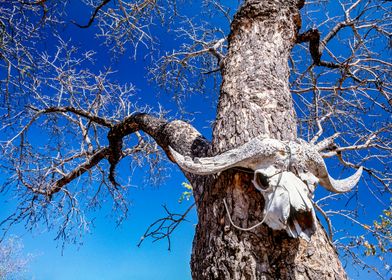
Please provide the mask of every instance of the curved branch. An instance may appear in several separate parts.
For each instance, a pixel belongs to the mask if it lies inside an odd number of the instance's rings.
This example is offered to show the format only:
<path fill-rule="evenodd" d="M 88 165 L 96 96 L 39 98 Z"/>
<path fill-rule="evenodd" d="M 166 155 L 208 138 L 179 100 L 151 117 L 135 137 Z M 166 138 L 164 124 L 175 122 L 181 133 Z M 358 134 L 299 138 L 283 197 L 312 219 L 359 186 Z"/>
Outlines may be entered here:
<path fill-rule="evenodd" d="M 165 120 L 157 118 L 145 113 L 137 113 L 126 118 L 121 122 L 115 125 L 108 133 L 109 147 L 109 151 L 108 160 L 110 164 L 110 171 L 109 178 L 113 184 L 114 182 L 114 173 L 117 163 L 121 160 L 123 141 L 124 137 L 140 130 L 151 136 L 156 142 L 166 153 L 168 157 L 171 161 L 175 162 L 170 151 L 169 146 L 174 147 L 180 151 L 185 155 L 194 157 L 201 156 L 205 156 L 208 150 L 210 144 L 199 132 L 188 123 L 181 121 L 176 121 L 168 122 Z"/>
<path fill-rule="evenodd" d="M 152 242 L 155 242 L 166 238 L 168 242 L 168 250 L 171 251 L 171 238 L 170 240 L 171 235 L 175 230 L 182 222 L 187 221 L 186 217 L 192 209 L 196 204 L 194 203 L 189 206 L 185 212 L 181 214 L 175 213 L 170 212 L 164 204 L 163 207 L 166 213 L 166 217 L 161 218 L 152 223 L 147 229 L 136 246 L 140 247 L 145 239 L 149 237 L 153 239 Z"/>
<path fill-rule="evenodd" d="M 88 119 L 93 122 L 103 126 L 111 128 L 113 125 L 113 123 L 104 118 L 94 115 L 87 111 L 68 106 L 62 107 L 49 107 L 45 109 L 40 110 L 34 107 L 30 106 L 27 107 L 33 110 L 38 112 L 36 113 L 39 114 L 60 113 L 72 113 L 76 115 L 81 116 Z"/>
<path fill-rule="evenodd" d="M 88 23 L 85 25 L 81 25 L 72 20 L 73 25 L 74 24 L 80 28 L 89 28 L 92 24 L 94 21 L 96 16 L 101 9 L 112 0 L 103 0 L 100 5 L 97 6 L 94 11 L 90 18 Z"/>
<path fill-rule="evenodd" d="M 37 0 L 39 1 L 32 2 L 26 1 L 22 1 L 21 4 L 26 5 L 31 5 L 29 6 L 38 5 L 42 5 L 48 0 Z"/>
<path fill-rule="evenodd" d="M 335 68 L 339 68 L 342 66 L 341 65 L 330 62 L 323 61 L 321 60 L 322 52 L 324 48 L 324 46 L 322 42 L 320 42 L 320 33 L 318 29 L 311 29 L 297 36 L 297 43 L 309 42 L 309 49 L 314 65 L 321 66 L 322 66 L 335 69 Z"/>
<path fill-rule="evenodd" d="M 181 121 L 173 121 L 169 122 L 163 119 L 155 117 L 145 113 L 139 113 L 129 116 L 115 124 L 107 120 L 91 114 L 83 110 L 70 107 L 52 107 L 40 110 L 34 109 L 39 112 L 31 119 L 29 123 L 15 138 L 19 135 L 23 135 L 30 125 L 42 114 L 57 113 L 73 113 L 79 116 L 82 116 L 97 124 L 110 128 L 107 135 L 109 143 L 107 147 L 100 148 L 91 153 L 86 154 L 86 161 L 75 168 L 66 174 L 59 172 L 57 168 L 53 168 L 53 173 L 59 173 L 63 176 L 53 183 L 50 183 L 47 189 L 33 186 L 23 179 L 21 172 L 18 172 L 19 180 L 29 189 L 34 193 L 50 197 L 61 190 L 65 186 L 95 166 L 104 159 L 108 160 L 110 165 L 108 173 L 108 179 L 116 188 L 117 184 L 115 178 L 115 169 L 120 160 L 129 154 L 129 149 L 123 150 L 123 140 L 126 136 L 142 131 L 151 136 L 160 147 L 165 151 L 169 158 L 173 161 L 172 157 L 169 150 L 169 145 L 175 148 L 188 156 L 205 156 L 209 147 L 209 142 L 194 128 L 188 123 Z M 142 141 L 137 145 L 135 149 L 131 149 L 132 153 L 141 151 L 146 144 Z M 80 157 L 72 157 L 68 162 Z"/>
<path fill-rule="evenodd" d="M 49 190 L 44 193 L 49 197 L 56 193 L 60 191 L 62 188 L 73 180 L 79 177 L 87 171 L 91 169 L 95 166 L 103 159 L 108 155 L 109 149 L 106 147 L 100 149 L 93 154 L 87 161 L 81 164 L 60 179 L 55 182 Z"/>

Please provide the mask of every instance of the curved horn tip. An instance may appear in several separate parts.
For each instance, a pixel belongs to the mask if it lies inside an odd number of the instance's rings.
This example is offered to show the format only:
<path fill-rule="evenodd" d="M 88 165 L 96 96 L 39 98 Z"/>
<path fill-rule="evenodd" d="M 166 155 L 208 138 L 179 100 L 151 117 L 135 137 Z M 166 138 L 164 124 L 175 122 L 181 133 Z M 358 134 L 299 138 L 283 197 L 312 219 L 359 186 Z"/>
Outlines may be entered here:
<path fill-rule="evenodd" d="M 185 157 L 179 153 L 170 146 L 168 146 L 170 152 L 172 156 L 176 163 L 177 163 L 183 160 Z"/>
<path fill-rule="evenodd" d="M 193 161 L 189 156 L 185 156 L 181 154 L 175 150 L 170 146 L 168 146 L 170 152 L 173 159 L 175 163 L 179 165 L 181 168 L 186 170 L 189 169 L 189 165 L 193 163 Z"/>
<path fill-rule="evenodd" d="M 192 158 L 189 156 L 185 156 L 174 150 L 172 147 L 168 146 L 172 156 L 175 162 L 179 167 L 185 171 L 193 174 L 204 175 L 208 175 L 218 173 L 223 170 L 227 169 L 224 164 L 217 164 L 214 160 L 214 158 Z"/>
<path fill-rule="evenodd" d="M 362 175 L 363 169 L 362 165 L 355 173 L 347 178 L 340 180 L 336 180 L 331 177 L 328 175 L 327 181 L 323 180 L 322 181 L 324 182 L 320 182 L 325 188 L 333 192 L 338 193 L 343 193 L 348 192 L 357 185 Z"/>

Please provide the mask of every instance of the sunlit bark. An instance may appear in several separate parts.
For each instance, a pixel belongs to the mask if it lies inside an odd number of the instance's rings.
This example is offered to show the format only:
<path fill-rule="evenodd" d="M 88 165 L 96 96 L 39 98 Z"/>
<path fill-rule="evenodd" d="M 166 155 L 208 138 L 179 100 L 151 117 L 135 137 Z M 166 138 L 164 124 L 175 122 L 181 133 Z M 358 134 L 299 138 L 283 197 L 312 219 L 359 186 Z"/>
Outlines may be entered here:
<path fill-rule="evenodd" d="M 200 195 L 197 201 L 199 220 L 197 227 L 192 257 L 192 274 L 195 279 L 345 279 L 346 276 L 334 248 L 320 225 L 309 243 L 300 239 L 292 239 L 283 231 L 273 231 L 264 225 L 250 231 L 241 231 L 232 227 L 224 208 L 223 199 L 227 200 L 235 224 L 247 228 L 261 221 L 264 201 L 251 182 L 252 175 L 234 169 L 222 173 L 216 178 L 201 183 L 197 182 L 193 183 Z M 246 1 L 233 20 L 229 37 L 229 47 L 222 71 L 223 79 L 213 137 L 213 152 L 219 153 L 240 145 L 262 134 L 281 140 L 296 139 L 296 118 L 288 82 L 289 73 L 288 58 L 296 39 L 299 13 L 296 1 Z"/>

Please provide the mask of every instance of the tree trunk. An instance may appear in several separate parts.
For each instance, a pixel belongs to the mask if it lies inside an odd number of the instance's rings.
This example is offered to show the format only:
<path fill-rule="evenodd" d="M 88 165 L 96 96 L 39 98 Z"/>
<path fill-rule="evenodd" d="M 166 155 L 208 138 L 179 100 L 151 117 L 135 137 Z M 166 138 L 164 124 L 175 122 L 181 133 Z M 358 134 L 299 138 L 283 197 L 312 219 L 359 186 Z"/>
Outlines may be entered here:
<path fill-rule="evenodd" d="M 274 231 L 265 225 L 260 226 L 250 231 L 237 230 L 231 225 L 224 207 L 223 198 L 227 201 L 234 223 L 242 227 L 249 227 L 261 221 L 263 217 L 264 200 L 261 194 L 256 190 L 251 182 L 253 175 L 242 170 L 231 169 L 215 176 L 200 178 L 191 181 L 194 186 L 199 220 L 194 241 L 191 264 L 193 279 L 346 279 L 345 273 L 334 249 L 320 225 L 309 243 L 301 239 L 290 238 L 285 231 Z M 289 70 L 288 59 L 291 50 L 296 40 L 299 18 L 299 8 L 301 4 L 294 0 L 247 0 L 237 13 L 232 23 L 229 39 L 229 51 L 224 63 L 222 74 L 223 79 L 212 141 L 212 153 L 216 154 L 238 146 L 261 134 L 265 134 L 272 138 L 287 140 L 296 138 L 296 118 L 288 85 Z"/>

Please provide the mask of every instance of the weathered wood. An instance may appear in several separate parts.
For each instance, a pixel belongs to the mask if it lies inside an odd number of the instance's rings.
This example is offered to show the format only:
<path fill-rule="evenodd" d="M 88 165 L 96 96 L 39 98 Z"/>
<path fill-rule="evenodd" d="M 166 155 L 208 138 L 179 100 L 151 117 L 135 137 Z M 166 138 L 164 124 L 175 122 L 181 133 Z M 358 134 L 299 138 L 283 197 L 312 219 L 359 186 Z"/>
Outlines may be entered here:
<path fill-rule="evenodd" d="M 346 279 L 346 275 L 334 249 L 320 224 L 309 243 L 301 239 L 290 238 L 285 231 L 275 231 L 264 225 L 250 231 L 241 231 L 232 227 L 224 208 L 223 199 L 227 201 L 234 222 L 244 228 L 252 226 L 261 220 L 264 207 L 263 197 L 252 184 L 253 174 L 234 169 L 230 169 L 216 176 L 195 177 L 191 182 L 194 187 L 199 219 L 194 240 L 191 264 L 193 279 Z M 223 64 L 223 78 L 212 142 L 212 154 L 218 154 L 237 147 L 262 134 L 275 139 L 288 141 L 296 139 L 296 119 L 288 83 L 289 72 L 288 59 L 291 50 L 296 41 L 299 15 L 298 9 L 304 1 L 285 0 L 247 0 L 236 14 L 231 27 L 228 53 Z"/>

